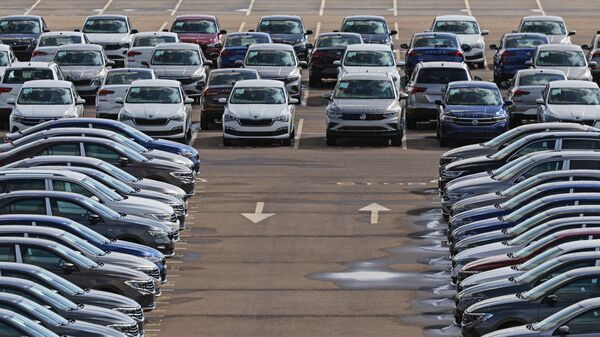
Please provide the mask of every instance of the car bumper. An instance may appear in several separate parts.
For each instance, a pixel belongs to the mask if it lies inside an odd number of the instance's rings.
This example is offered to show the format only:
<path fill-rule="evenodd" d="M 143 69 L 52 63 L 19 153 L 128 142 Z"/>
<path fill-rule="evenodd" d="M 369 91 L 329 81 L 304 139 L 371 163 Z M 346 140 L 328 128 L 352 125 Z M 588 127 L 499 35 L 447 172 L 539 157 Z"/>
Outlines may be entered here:
<path fill-rule="evenodd" d="M 508 130 L 508 120 L 504 120 L 490 125 L 481 126 L 483 125 L 458 125 L 453 122 L 443 121 L 440 124 L 440 132 L 441 136 L 450 139 L 477 141 L 482 141 L 489 140 L 503 133 Z"/>
<path fill-rule="evenodd" d="M 223 122 L 223 137 L 231 139 L 284 139 L 289 138 L 292 131 L 292 124 L 289 122 L 274 121 L 270 126 L 243 126 L 236 121 Z"/>
<path fill-rule="evenodd" d="M 538 109 L 536 104 L 531 104 L 515 102 L 515 103 L 510 111 L 511 115 L 518 115 L 536 117 L 537 115 Z"/>
<path fill-rule="evenodd" d="M 412 106 L 407 106 L 406 111 L 407 118 L 413 119 L 417 121 L 437 121 L 438 108 L 433 104 L 419 104 Z"/>
<path fill-rule="evenodd" d="M 99 89 L 100 85 L 75 85 L 75 87 L 79 96 L 86 97 L 93 96 L 95 97 Z"/>
<path fill-rule="evenodd" d="M 357 136 L 366 137 L 373 136 L 371 137 L 394 136 L 400 133 L 403 128 L 400 117 L 397 116 L 380 120 L 346 120 L 339 118 L 333 118 L 327 117 L 326 124 L 327 132 L 334 134 L 337 136 L 349 136 L 353 137 Z"/>
<path fill-rule="evenodd" d="M 482 49 L 473 49 L 470 51 L 465 53 L 465 62 L 470 63 L 480 62 L 484 62 L 485 58 L 484 57 L 484 53 Z"/>
<path fill-rule="evenodd" d="M 338 71 L 337 66 L 332 65 L 328 66 L 320 66 L 312 65 L 312 63 L 309 67 L 309 77 L 324 77 L 337 78 L 338 75 Z"/>
<path fill-rule="evenodd" d="M 528 69 L 529 67 L 523 64 L 521 65 L 495 65 L 494 72 L 495 77 L 496 75 L 496 79 L 503 80 L 505 80 L 512 79 L 514 76 L 519 70 Z"/>
<path fill-rule="evenodd" d="M 205 79 L 202 79 L 197 81 L 190 83 L 182 85 L 187 95 L 191 97 L 196 97 L 201 96 L 205 85 Z"/>
<path fill-rule="evenodd" d="M 132 120 L 119 120 L 122 122 L 143 132 L 152 137 L 163 138 L 170 138 L 179 139 L 185 137 L 188 128 L 189 128 L 186 122 L 181 122 L 170 120 L 166 124 L 162 125 L 143 125 L 137 124 Z"/>

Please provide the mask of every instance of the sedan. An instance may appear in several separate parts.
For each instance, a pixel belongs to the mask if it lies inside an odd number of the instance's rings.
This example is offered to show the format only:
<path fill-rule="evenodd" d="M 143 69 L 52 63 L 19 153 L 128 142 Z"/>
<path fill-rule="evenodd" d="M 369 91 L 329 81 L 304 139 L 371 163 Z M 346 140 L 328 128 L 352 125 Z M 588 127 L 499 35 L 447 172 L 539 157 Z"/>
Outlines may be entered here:
<path fill-rule="evenodd" d="M 514 77 L 518 70 L 527 69 L 526 61 L 531 59 L 537 46 L 543 44 L 548 44 L 549 40 L 544 34 L 530 33 L 514 33 L 503 35 L 498 45 L 492 44 L 489 48 L 496 51 L 493 59 L 494 73 L 494 82 L 499 86 L 505 85 L 507 81 Z"/>
<path fill-rule="evenodd" d="M 349 16 L 344 18 L 340 30 L 342 32 L 347 32 L 360 34 L 364 42 L 364 43 L 375 44 L 381 44 L 390 46 L 393 50 L 393 43 L 391 37 L 399 33 L 395 30 L 390 29 L 388 24 L 383 16 L 358 15 L 356 16 Z"/>
<path fill-rule="evenodd" d="M 140 68 L 143 66 L 143 62 L 149 62 L 155 46 L 165 43 L 175 43 L 179 42 L 177 34 L 169 32 L 141 32 L 133 35 L 129 48 L 126 52 L 125 67 L 128 68 Z"/>
<path fill-rule="evenodd" d="M 522 33 L 538 33 L 546 35 L 549 39 L 550 43 L 555 44 L 570 44 L 571 40 L 570 36 L 576 35 L 576 31 L 567 29 L 565 22 L 562 17 L 556 16 L 550 16 L 545 15 L 541 16 L 527 16 L 522 19 L 516 31 Z"/>
<path fill-rule="evenodd" d="M 565 81 L 557 81 L 548 83 L 542 95 L 542 98 L 537 99 L 538 109 L 538 113 L 537 117 L 539 122 L 573 122 L 582 123 L 593 126 L 600 125 L 600 89 L 596 83 L 585 81 L 576 81 L 569 80 Z"/>
<path fill-rule="evenodd" d="M 149 69 L 133 68 L 126 68 L 122 69 L 112 69 L 108 71 L 97 93 L 95 102 L 96 108 L 96 118 L 108 118 L 116 120 L 121 107 L 121 105 L 115 101 L 119 97 L 125 97 L 127 91 L 131 83 L 136 80 L 149 79 L 156 79 L 155 75 L 153 71 Z"/>
<path fill-rule="evenodd" d="M 568 44 L 546 44 L 537 46 L 533 60 L 527 61 L 527 65 L 535 67 L 537 69 L 551 69 L 560 70 L 564 72 L 569 80 L 576 80 L 591 81 L 593 80 L 591 72 L 589 68 L 596 66 L 595 62 L 588 63 L 581 47 Z"/>
<path fill-rule="evenodd" d="M 350 73 L 381 73 L 388 74 L 393 80 L 398 91 L 401 86 L 398 68 L 403 67 L 405 62 L 396 60 L 392 51 L 388 45 L 374 44 L 365 44 L 348 45 L 341 61 L 334 61 L 334 65 L 338 65 L 338 79 Z"/>
<path fill-rule="evenodd" d="M 596 34 L 589 45 L 581 45 L 582 49 L 587 51 L 588 55 L 587 56 L 588 62 L 595 62 L 597 63 L 595 67 L 591 67 L 591 70 L 594 81 L 596 82 L 600 81 L 600 67 L 598 67 L 598 62 L 600 62 L 600 31 L 596 31 Z"/>
<path fill-rule="evenodd" d="M 298 58 L 303 61 L 307 61 L 310 49 L 312 48 L 312 45 L 308 43 L 307 36 L 313 34 L 313 30 L 306 30 L 301 17 L 289 15 L 272 15 L 260 18 L 255 31 L 269 34 L 273 43 L 286 44 L 292 46 Z"/>
<path fill-rule="evenodd" d="M 458 36 L 452 33 L 438 33 L 427 32 L 423 33 L 418 33 L 414 34 L 409 44 L 401 44 L 401 48 L 407 50 L 405 58 L 405 65 L 404 67 L 406 76 L 410 78 L 413 70 L 418 63 L 423 62 L 464 62 L 465 58 L 463 52 L 463 48 L 469 51 L 470 47 L 467 45 L 461 46 Z"/>
<path fill-rule="evenodd" d="M 485 30 L 481 30 L 476 18 L 472 16 L 458 15 L 444 15 L 436 17 L 430 29 L 433 32 L 446 32 L 456 34 L 459 38 L 461 45 L 469 46 L 468 52 L 465 49 L 465 57 L 467 62 L 483 69 L 485 61 L 484 52 L 485 42 L 483 36 L 489 34 L 489 31 Z"/>
<path fill-rule="evenodd" d="M 211 63 L 215 61 L 218 56 L 221 45 L 221 37 L 228 32 L 222 28 L 217 17 L 210 15 L 182 15 L 176 17 L 171 26 L 171 32 L 176 33 L 181 42 L 189 43 L 198 45 L 201 49 L 203 54 Z"/>
<path fill-rule="evenodd" d="M 57 31 L 55 32 L 44 32 L 40 37 L 32 54 L 31 61 L 40 62 L 52 62 L 58 48 L 63 45 L 72 44 L 84 44 L 89 43 L 85 34 L 80 32 L 68 31 Z"/>
<path fill-rule="evenodd" d="M 78 44 L 76 45 L 65 45 L 58 47 L 53 61 L 59 65 L 65 80 L 71 81 L 74 85 L 79 95 L 87 97 L 94 97 L 101 85 L 108 70 L 115 62 L 109 61 L 102 46 L 91 44 Z"/>
<path fill-rule="evenodd" d="M 328 78 L 337 78 L 338 72 L 337 67 L 333 62 L 341 60 L 347 46 L 353 44 L 359 44 L 363 43 L 361 35 L 356 33 L 342 32 L 333 32 L 329 33 L 322 33 L 316 38 L 315 46 L 310 55 L 309 64 L 309 82 L 310 86 L 317 86 L 323 83 L 323 79 Z"/>
<path fill-rule="evenodd" d="M 243 61 L 249 47 L 254 44 L 265 43 L 272 43 L 271 37 L 268 33 L 260 32 L 240 32 L 236 33 L 231 33 L 226 37 L 222 48 L 217 59 L 218 68 L 232 68 L 236 67 L 236 61 Z"/>

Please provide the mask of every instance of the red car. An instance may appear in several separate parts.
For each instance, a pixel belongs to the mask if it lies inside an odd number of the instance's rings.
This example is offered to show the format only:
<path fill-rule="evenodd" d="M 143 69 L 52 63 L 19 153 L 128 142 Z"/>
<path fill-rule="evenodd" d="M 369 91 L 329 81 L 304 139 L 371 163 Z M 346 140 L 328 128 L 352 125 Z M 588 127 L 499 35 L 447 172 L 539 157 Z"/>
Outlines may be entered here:
<path fill-rule="evenodd" d="M 211 60 L 215 65 L 222 46 L 221 35 L 227 34 L 226 30 L 222 29 L 218 20 L 215 16 L 207 15 L 185 15 L 176 17 L 171 27 L 171 32 L 177 33 L 180 41 L 183 42 L 198 44 L 201 48 L 205 58 Z"/>

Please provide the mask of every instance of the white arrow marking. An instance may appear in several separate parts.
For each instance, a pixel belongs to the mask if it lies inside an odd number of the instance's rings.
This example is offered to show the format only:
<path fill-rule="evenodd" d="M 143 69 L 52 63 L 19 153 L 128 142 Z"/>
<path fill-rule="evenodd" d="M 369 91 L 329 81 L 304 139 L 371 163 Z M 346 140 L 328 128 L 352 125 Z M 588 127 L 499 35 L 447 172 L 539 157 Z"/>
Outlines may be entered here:
<path fill-rule="evenodd" d="M 389 211 L 391 210 L 387 208 L 376 203 L 372 203 L 358 210 L 360 211 L 364 211 L 371 212 L 371 216 L 370 220 L 371 224 L 377 224 L 378 222 L 379 216 L 379 212 L 384 211 Z"/>
<path fill-rule="evenodd" d="M 264 208 L 264 202 L 257 202 L 255 213 L 242 213 L 240 214 L 254 223 L 258 223 L 274 215 L 274 213 L 262 213 Z"/>

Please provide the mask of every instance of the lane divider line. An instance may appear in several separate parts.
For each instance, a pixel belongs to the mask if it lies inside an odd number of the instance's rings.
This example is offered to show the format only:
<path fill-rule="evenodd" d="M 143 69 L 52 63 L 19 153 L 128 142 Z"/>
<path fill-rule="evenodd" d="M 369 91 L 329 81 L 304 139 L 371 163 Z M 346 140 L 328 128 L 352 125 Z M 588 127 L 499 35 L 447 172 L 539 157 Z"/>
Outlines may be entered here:
<path fill-rule="evenodd" d="M 242 32 L 246 24 L 246 23 L 244 20 L 242 23 L 241 21 L 240 28 L 239 26 L 238 32 Z"/>
<path fill-rule="evenodd" d="M 545 16 L 546 14 L 543 8 L 540 0 L 536 0 L 536 2 L 541 14 Z"/>
<path fill-rule="evenodd" d="M 470 5 L 469 0 L 464 0 L 467 13 L 470 16 L 472 16 L 472 13 Z"/>
<path fill-rule="evenodd" d="M 301 137 L 302 133 L 304 119 L 300 119 L 298 123 L 297 128 L 295 135 L 294 141 L 294 149 L 298 149 L 299 147 Z"/>
<path fill-rule="evenodd" d="M 98 13 L 98 15 L 102 15 L 111 4 L 112 4 L 113 0 L 109 0 L 105 5 Z"/>
<path fill-rule="evenodd" d="M 321 0 L 321 3 L 319 11 L 319 16 L 323 16 L 324 8 L 325 10 L 326 0 Z"/>
<path fill-rule="evenodd" d="M 250 16 L 252 10 L 255 2 L 255 0 L 251 0 L 248 8 L 246 12 L 246 16 Z"/>
<path fill-rule="evenodd" d="M 33 11 L 36 7 L 41 1 L 42 0 L 38 0 L 23 14 L 26 15 L 27 15 Z"/>

